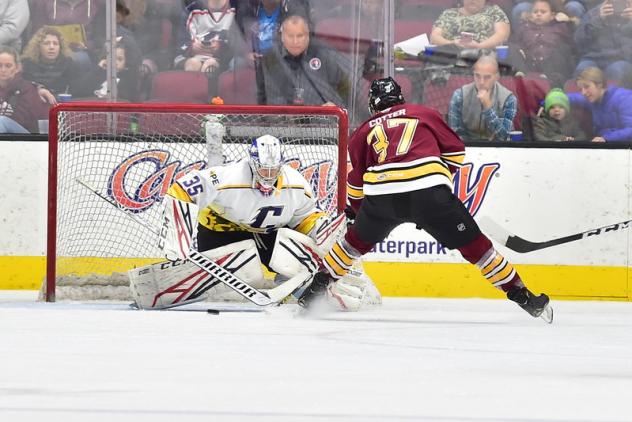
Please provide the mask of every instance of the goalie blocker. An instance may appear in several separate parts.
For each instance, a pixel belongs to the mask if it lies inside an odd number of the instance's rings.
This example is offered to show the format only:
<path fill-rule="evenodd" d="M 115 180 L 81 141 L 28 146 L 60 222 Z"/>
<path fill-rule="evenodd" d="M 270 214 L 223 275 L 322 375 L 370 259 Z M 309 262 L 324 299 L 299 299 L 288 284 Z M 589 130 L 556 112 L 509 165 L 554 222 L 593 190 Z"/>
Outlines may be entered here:
<path fill-rule="evenodd" d="M 205 300 L 209 295 L 212 288 L 214 298 L 233 300 L 238 297 L 229 288 L 186 259 L 161 262 L 129 271 L 131 293 L 139 308 L 144 309 L 164 309 Z M 271 259 L 269 264 L 270 268 L 285 279 L 302 278 L 308 277 L 317 271 L 322 253 L 317 245 L 311 238 L 293 230 L 283 228 L 278 230 Z M 249 286 L 259 289 L 272 287 L 264 277 L 260 260 L 254 240 L 245 240 L 200 253 L 223 267 Z M 331 285 L 327 292 L 327 299 L 334 309 L 349 311 L 355 311 L 365 306 L 381 304 L 380 292 L 359 266 L 346 277 Z M 179 236 L 178 247 L 183 239 Z M 192 227 L 186 224 L 180 227 Z"/>

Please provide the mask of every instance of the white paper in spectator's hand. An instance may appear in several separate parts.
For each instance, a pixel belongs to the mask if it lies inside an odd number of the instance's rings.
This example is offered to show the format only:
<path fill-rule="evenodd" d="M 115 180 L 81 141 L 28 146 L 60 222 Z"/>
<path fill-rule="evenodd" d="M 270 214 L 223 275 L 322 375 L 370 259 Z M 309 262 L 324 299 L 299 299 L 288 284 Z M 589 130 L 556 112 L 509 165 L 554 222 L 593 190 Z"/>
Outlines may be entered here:
<path fill-rule="evenodd" d="M 409 39 L 399 42 L 394 45 L 395 48 L 399 48 L 409 55 L 417 56 L 420 52 L 424 50 L 426 46 L 430 44 L 427 34 L 424 33 Z"/>

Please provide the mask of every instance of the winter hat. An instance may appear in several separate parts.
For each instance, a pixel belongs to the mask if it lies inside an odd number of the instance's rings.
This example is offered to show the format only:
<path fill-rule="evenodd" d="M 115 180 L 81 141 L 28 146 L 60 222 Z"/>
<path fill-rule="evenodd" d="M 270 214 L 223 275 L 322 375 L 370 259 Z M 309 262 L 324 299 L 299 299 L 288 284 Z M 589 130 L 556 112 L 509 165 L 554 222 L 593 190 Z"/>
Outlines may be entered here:
<path fill-rule="evenodd" d="M 545 112 L 548 113 L 551 107 L 555 105 L 562 106 L 568 113 L 570 110 L 570 103 L 568 98 L 566 94 L 559 88 L 555 88 L 550 90 L 548 94 L 546 95 L 544 104 Z"/>

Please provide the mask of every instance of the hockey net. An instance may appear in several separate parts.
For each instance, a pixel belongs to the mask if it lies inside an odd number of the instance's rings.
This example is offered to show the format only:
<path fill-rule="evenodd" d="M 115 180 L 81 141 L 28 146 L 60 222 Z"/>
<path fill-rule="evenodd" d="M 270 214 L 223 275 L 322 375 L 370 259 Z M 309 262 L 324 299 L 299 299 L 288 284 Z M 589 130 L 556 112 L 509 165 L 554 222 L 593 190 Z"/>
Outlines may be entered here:
<path fill-rule="evenodd" d="M 206 168 L 207 163 L 232 162 L 247 157 L 247 148 L 254 138 L 268 133 L 281 139 L 286 163 L 299 170 L 312 185 L 320 208 L 331 214 L 338 213 L 344 206 L 347 161 L 346 144 L 348 125 L 346 113 L 337 107 L 295 107 L 144 104 L 66 103 L 56 106 L 51 112 L 49 159 L 49 204 L 46 278 L 42 286 L 40 298 L 50 301 L 61 299 L 83 300 L 98 299 L 126 300 L 130 298 L 127 271 L 133 268 L 161 261 L 155 234 L 86 188 L 83 184 L 90 186 L 120 207 L 132 212 L 155 228 L 160 226 L 161 200 L 168 188 L 176 179 L 192 169 Z M 218 122 L 222 133 L 220 154 L 212 139 L 211 127 L 218 128 Z"/>

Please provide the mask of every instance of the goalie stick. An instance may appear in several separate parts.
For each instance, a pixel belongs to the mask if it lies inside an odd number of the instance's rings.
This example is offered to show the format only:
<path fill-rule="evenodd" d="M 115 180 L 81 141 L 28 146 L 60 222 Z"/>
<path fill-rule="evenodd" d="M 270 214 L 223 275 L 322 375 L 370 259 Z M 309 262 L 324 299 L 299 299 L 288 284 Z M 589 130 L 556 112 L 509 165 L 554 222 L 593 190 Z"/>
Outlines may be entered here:
<path fill-rule="evenodd" d="M 278 303 L 297 289 L 301 287 L 311 280 L 313 274 L 309 273 L 304 277 L 293 277 L 278 286 L 263 292 L 253 287 L 241 280 L 233 274 L 202 254 L 194 250 L 190 250 L 188 258 L 191 262 L 233 290 L 246 299 L 260 306 L 265 306 Z M 158 236 L 160 231 L 145 220 L 104 195 L 91 185 L 77 177 L 76 181 L 87 189 L 137 223 L 146 228 Z"/>
<path fill-rule="evenodd" d="M 486 216 L 479 219 L 484 232 L 490 235 L 494 240 L 510 249 L 520 253 L 526 253 L 547 248 L 558 245 L 571 242 L 593 236 L 629 228 L 632 220 L 629 220 L 618 223 L 558 238 L 540 242 L 533 242 L 520 237 L 511 233 L 499 225 L 490 218 Z"/>

